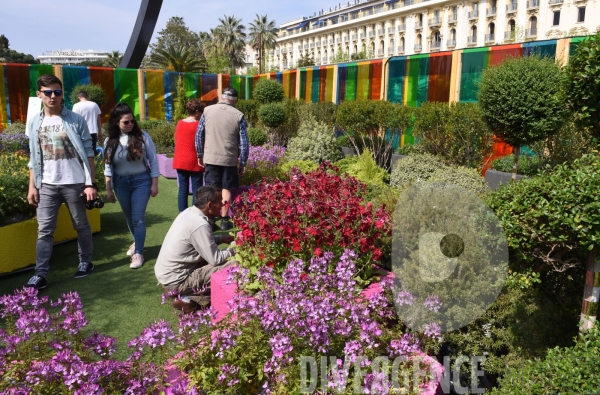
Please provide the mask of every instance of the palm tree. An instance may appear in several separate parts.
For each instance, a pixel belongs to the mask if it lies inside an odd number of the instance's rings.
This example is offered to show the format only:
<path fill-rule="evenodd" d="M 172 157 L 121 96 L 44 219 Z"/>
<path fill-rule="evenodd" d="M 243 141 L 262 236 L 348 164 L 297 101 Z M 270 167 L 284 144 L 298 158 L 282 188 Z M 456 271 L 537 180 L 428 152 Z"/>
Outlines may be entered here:
<path fill-rule="evenodd" d="M 206 60 L 204 57 L 195 57 L 193 52 L 182 45 L 170 44 L 163 49 L 158 49 L 153 52 L 150 57 L 150 64 L 157 68 L 169 71 L 182 72 L 203 72 L 207 69 Z"/>
<path fill-rule="evenodd" d="M 220 25 L 215 28 L 214 33 L 215 42 L 222 47 L 231 65 L 231 72 L 234 73 L 236 66 L 245 66 L 245 61 L 244 56 L 246 35 L 245 30 L 245 26 L 241 24 L 241 20 L 232 15 L 233 16 L 224 16 L 224 19 L 219 18 Z"/>
<path fill-rule="evenodd" d="M 108 56 L 105 60 L 104 62 L 107 67 L 117 68 L 121 66 L 120 65 L 123 55 L 118 51 L 113 50 Z"/>
<path fill-rule="evenodd" d="M 260 16 L 257 13 L 254 21 L 250 23 L 250 43 L 255 50 L 261 50 L 260 57 L 261 62 L 263 65 L 265 61 L 264 56 L 265 51 L 271 49 L 275 49 L 277 34 L 277 29 L 275 26 L 275 20 L 269 21 L 268 20 L 267 14 Z M 259 47 L 259 36 L 261 42 Z"/>

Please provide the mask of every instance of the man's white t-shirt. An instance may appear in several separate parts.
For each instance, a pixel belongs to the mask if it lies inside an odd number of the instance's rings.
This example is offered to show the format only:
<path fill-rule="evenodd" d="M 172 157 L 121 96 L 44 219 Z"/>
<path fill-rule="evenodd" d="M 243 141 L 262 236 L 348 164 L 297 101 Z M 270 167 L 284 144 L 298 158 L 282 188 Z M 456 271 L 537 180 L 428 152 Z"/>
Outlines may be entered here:
<path fill-rule="evenodd" d="M 43 157 L 42 166 L 42 183 L 56 185 L 79 184 L 85 183 L 85 175 L 83 165 L 80 161 L 79 157 L 64 127 L 62 120 L 60 116 L 45 116 L 43 120 L 39 134 L 39 141 Z"/>
<path fill-rule="evenodd" d="M 83 116 L 87 123 L 90 134 L 98 134 L 98 115 L 102 114 L 99 106 L 95 102 L 89 101 L 81 101 L 73 105 L 73 112 Z"/>

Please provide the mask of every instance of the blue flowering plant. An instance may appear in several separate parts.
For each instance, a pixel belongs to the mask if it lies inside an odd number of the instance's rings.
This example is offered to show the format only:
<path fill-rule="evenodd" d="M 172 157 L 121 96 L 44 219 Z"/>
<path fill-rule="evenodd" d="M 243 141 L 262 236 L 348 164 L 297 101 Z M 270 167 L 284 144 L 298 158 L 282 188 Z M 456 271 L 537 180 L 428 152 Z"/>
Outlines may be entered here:
<path fill-rule="evenodd" d="M 333 357 L 333 363 L 318 369 L 326 369 L 328 385 L 325 393 L 353 393 L 355 384 L 368 394 L 389 394 L 393 384 L 389 379 L 392 360 L 387 368 L 380 371 L 372 363 L 377 356 L 386 356 L 391 360 L 397 357 L 404 357 L 400 365 L 400 374 L 407 374 L 413 369 L 415 360 L 425 351 L 436 352 L 440 339 L 425 334 L 411 333 L 395 314 L 390 279 L 382 282 L 384 291 L 367 296 L 361 295 L 356 282 L 356 254 L 348 249 L 335 263 L 333 253 L 326 252 L 321 256 L 314 256 L 308 265 L 297 259 L 291 261 L 280 277 L 275 275 L 272 267 L 264 266 L 259 269 L 257 277 L 262 286 L 256 294 L 241 292 L 230 302 L 231 312 L 214 326 L 200 342 L 194 353 L 187 353 L 174 363 L 188 372 L 190 384 L 209 393 L 234 394 L 243 393 L 286 394 L 299 393 L 302 386 L 309 389 L 309 384 L 302 381 L 300 364 L 304 357 L 320 361 L 322 356 Z M 229 267 L 229 281 L 236 281 L 239 289 L 249 282 L 249 268 Z M 428 373 L 417 379 L 423 385 L 433 376 L 426 362 L 421 368 Z M 360 365 L 361 369 L 350 369 L 348 364 Z M 419 393 L 418 385 L 411 393 Z"/>

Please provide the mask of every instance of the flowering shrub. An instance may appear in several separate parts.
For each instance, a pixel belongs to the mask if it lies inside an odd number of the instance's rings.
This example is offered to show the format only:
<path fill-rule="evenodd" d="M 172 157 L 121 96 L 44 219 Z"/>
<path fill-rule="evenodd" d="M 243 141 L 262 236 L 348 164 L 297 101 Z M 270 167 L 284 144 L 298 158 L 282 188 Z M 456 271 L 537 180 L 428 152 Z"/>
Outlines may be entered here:
<path fill-rule="evenodd" d="M 389 264 L 381 261 L 390 245 L 388 238 L 391 233 L 391 217 L 384 207 L 374 210 L 371 204 L 364 201 L 366 186 L 352 178 L 342 178 L 337 172 L 337 168 L 324 163 L 318 170 L 304 175 L 297 169 L 292 169 L 290 182 L 278 180 L 236 198 L 236 212 L 235 221 L 241 232 L 236 242 L 238 246 L 237 252 L 244 266 L 256 268 L 264 265 L 275 267 L 275 272 L 280 274 L 288 261 L 295 258 L 307 261 L 314 255 L 321 256 L 324 250 L 333 252 L 336 257 L 340 257 L 343 251 L 347 248 L 357 251 L 359 255 L 357 259 L 358 275 L 364 282 L 371 277 L 373 263 Z"/>
<path fill-rule="evenodd" d="M 22 152 L 0 154 L 0 226 L 12 222 L 10 218 L 16 215 L 32 216 L 35 212 L 35 208 L 27 203 L 27 195 L 29 183 L 29 171 L 27 165 L 29 160 L 29 156 Z"/>
<path fill-rule="evenodd" d="M 176 361 L 177 366 L 189 369 L 190 383 L 208 393 L 239 394 L 257 393 L 260 388 L 265 394 L 300 394 L 301 377 L 299 365 L 300 357 L 312 357 L 319 361 L 321 355 L 338 356 L 337 365 L 340 371 L 328 370 L 328 378 L 339 393 L 352 393 L 355 378 L 365 393 L 378 394 L 389 394 L 391 382 L 375 383 L 376 369 L 371 363 L 376 356 L 406 357 L 400 368 L 400 376 L 410 372 L 415 354 L 436 344 L 437 340 L 421 335 L 406 333 L 406 327 L 396 320 L 391 295 L 391 281 L 383 281 L 384 292 L 361 299 L 355 290 L 356 263 L 357 255 L 347 249 L 337 262 L 332 252 L 326 252 L 311 259 L 308 268 L 302 260 L 292 260 L 282 274 L 282 281 L 278 281 L 272 268 L 263 265 L 257 273 L 262 290 L 255 295 L 242 292 L 231 301 L 232 314 L 217 324 L 200 342 L 207 346 L 198 348 L 196 354 L 190 353 Z M 236 267 L 228 268 L 231 281 L 235 278 L 240 288 L 249 281 L 249 270 Z M 348 371 L 347 365 L 350 361 L 361 365 L 363 374 Z"/>
<path fill-rule="evenodd" d="M 0 136 L 0 153 L 13 153 L 18 151 L 29 152 L 29 137 L 24 134 L 10 134 L 2 133 Z"/>
<path fill-rule="evenodd" d="M 145 329 L 141 335 L 128 344 L 134 350 L 126 362 L 110 359 L 116 348 L 116 339 L 94 332 L 85 338 L 80 331 L 87 325 L 80 296 L 75 292 L 64 294 L 55 302 L 49 301 L 47 296 L 39 297 L 34 288 L 25 288 L 0 297 L 0 315 L 4 322 L 4 329 L 0 329 L 0 394 L 60 394 L 69 393 L 81 395 L 86 394 L 147 394 L 163 387 L 164 369 L 166 361 L 176 347 L 188 351 L 197 338 L 193 334 L 200 325 L 206 327 L 211 321 L 210 311 L 182 317 L 176 334 L 165 321 L 156 322 Z M 178 383 L 179 391 L 172 394 L 189 394 L 187 383 Z M 53 312 L 45 309 L 48 304 Z"/>
<path fill-rule="evenodd" d="M 256 183 L 264 178 L 274 178 L 279 176 L 281 172 L 278 166 L 286 151 L 285 147 L 268 145 L 264 146 L 249 146 L 249 155 L 246 170 L 241 179 L 241 185 L 248 185 Z"/>

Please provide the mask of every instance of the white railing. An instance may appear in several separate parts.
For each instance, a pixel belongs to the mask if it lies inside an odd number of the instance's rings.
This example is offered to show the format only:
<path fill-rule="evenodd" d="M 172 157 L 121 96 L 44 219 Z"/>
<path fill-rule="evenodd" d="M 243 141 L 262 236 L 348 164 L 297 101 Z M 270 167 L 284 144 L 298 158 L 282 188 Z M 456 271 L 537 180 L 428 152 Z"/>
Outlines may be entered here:
<path fill-rule="evenodd" d="M 497 8 L 495 7 L 489 7 L 486 12 L 487 16 L 493 16 L 497 14 Z"/>
<path fill-rule="evenodd" d="M 537 28 L 532 28 L 530 29 L 526 29 L 525 34 L 526 37 L 536 37 L 537 35 Z"/>
<path fill-rule="evenodd" d="M 472 36 L 468 36 L 470 37 L 467 37 L 467 44 L 470 45 L 476 45 L 477 43 L 477 37 Z"/>
<path fill-rule="evenodd" d="M 430 18 L 428 23 L 429 25 L 430 26 L 436 26 L 441 25 L 441 18 L 439 17 L 435 17 L 431 19 Z"/>
<path fill-rule="evenodd" d="M 468 12 L 468 19 L 475 19 L 479 17 L 479 13 L 478 10 L 476 10 L 474 11 Z"/>
<path fill-rule="evenodd" d="M 518 3 L 514 2 L 513 3 L 507 4 L 506 7 L 506 12 L 509 13 L 516 12 L 517 10 Z"/>
<path fill-rule="evenodd" d="M 455 13 L 448 15 L 448 23 L 455 23 L 457 20 L 457 14 L 453 14 Z"/>
<path fill-rule="evenodd" d="M 395 27 L 388 27 L 387 30 L 388 34 L 390 34 L 395 33 L 396 29 Z"/>
<path fill-rule="evenodd" d="M 404 32 L 406 29 L 406 24 L 402 24 L 398 26 L 398 31 L 400 32 Z"/>
<path fill-rule="evenodd" d="M 495 34 L 486 34 L 484 38 L 486 43 L 495 42 Z"/>
<path fill-rule="evenodd" d="M 423 50 L 422 49 L 422 44 L 415 44 L 414 46 L 414 50 L 415 52 Z"/>
<path fill-rule="evenodd" d="M 447 42 L 447 46 L 448 48 L 452 48 L 456 46 L 456 39 L 448 39 Z"/>
<path fill-rule="evenodd" d="M 423 22 L 421 21 L 416 21 L 415 24 L 415 28 L 417 29 L 421 29 L 423 26 Z"/>
<path fill-rule="evenodd" d="M 397 49 L 399 54 L 401 54 L 405 53 L 405 47 L 403 46 L 398 46 Z"/>
<path fill-rule="evenodd" d="M 379 29 L 378 31 L 378 35 L 381 36 L 385 34 L 385 29 Z"/>
<path fill-rule="evenodd" d="M 430 45 L 430 50 L 439 50 L 441 47 L 441 41 L 432 41 Z"/>
<path fill-rule="evenodd" d="M 527 3 L 527 8 L 528 10 L 532 9 L 536 9 L 539 8 L 539 0 L 528 0 Z"/>

